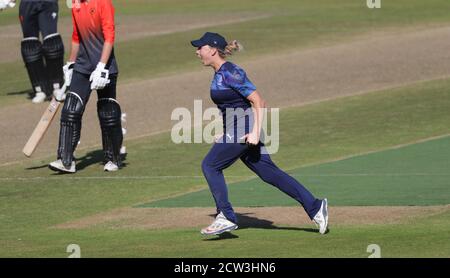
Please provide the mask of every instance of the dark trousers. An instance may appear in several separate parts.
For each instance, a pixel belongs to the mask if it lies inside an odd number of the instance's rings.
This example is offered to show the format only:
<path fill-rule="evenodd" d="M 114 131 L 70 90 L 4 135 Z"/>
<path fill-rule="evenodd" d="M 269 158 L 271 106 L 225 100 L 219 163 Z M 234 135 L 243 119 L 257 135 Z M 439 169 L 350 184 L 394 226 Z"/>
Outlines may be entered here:
<path fill-rule="evenodd" d="M 86 107 L 86 105 L 89 100 L 92 91 L 90 87 L 91 83 L 89 80 L 90 76 L 89 74 L 85 74 L 78 72 L 74 70 L 69 91 L 77 94 L 82 100 L 84 107 Z M 103 89 L 97 91 L 98 99 L 103 98 L 109 98 L 116 99 L 116 91 L 117 79 L 118 75 L 109 75 L 110 83 Z"/>
<path fill-rule="evenodd" d="M 321 200 L 317 199 L 301 184 L 296 180 L 278 168 L 273 162 L 268 154 L 260 152 L 263 145 L 254 147 L 250 147 L 243 143 L 215 143 L 202 162 L 202 169 L 216 204 L 217 211 L 223 213 L 228 220 L 237 223 L 237 220 L 231 204 L 228 198 L 228 194 L 224 176 L 222 171 L 233 164 L 239 158 L 247 167 L 255 173 L 265 182 L 271 184 L 297 201 L 301 204 L 311 220 L 319 210 L 321 205 Z"/>
<path fill-rule="evenodd" d="M 74 140 L 78 142 L 81 133 L 81 120 L 90 97 L 92 91 L 90 87 L 91 83 L 89 80 L 90 75 L 74 71 L 73 74 L 70 87 L 68 92 L 75 94 L 81 100 L 82 108 L 79 115 L 80 119 L 79 126 L 77 130 L 76 129 L 74 135 L 70 135 L 78 138 Z M 98 99 L 107 98 L 116 99 L 116 93 L 117 75 L 109 75 L 110 83 L 103 89 L 97 91 Z M 65 146 L 61 139 L 62 134 L 60 132 L 60 142 L 58 150 L 58 158 L 61 158 L 62 154 L 61 148 Z M 61 116 L 61 123 L 62 125 L 65 118 L 64 116 L 68 113 L 66 109 L 66 105 L 64 105 L 63 110 Z M 77 145 L 75 141 L 75 143 L 72 147 L 72 157 L 75 150 Z"/>
<path fill-rule="evenodd" d="M 39 32 L 41 32 L 43 38 L 51 34 L 57 33 L 58 9 L 58 2 L 38 1 L 21 1 L 19 8 L 19 17 L 21 24 L 23 35 L 24 38 L 35 37 L 39 38 Z"/>

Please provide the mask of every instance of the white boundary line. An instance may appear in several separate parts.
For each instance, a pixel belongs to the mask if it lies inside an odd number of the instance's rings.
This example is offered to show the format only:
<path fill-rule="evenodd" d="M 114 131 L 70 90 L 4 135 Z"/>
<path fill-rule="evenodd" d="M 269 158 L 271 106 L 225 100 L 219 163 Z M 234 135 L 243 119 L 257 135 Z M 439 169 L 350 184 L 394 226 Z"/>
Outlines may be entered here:
<path fill-rule="evenodd" d="M 388 86 L 384 88 L 373 90 L 357 92 L 358 93 L 334 97 L 326 98 L 318 100 L 306 102 L 298 104 L 288 105 L 278 107 L 281 109 L 288 109 L 298 107 L 302 107 L 310 105 L 318 104 L 324 102 L 343 99 L 350 97 L 357 96 L 369 95 L 369 94 L 385 90 L 394 89 L 400 89 L 405 87 L 433 81 L 445 80 L 445 79 L 450 77 L 450 75 L 440 76 L 440 77 L 413 82 L 392 86 Z M 159 135 L 171 131 L 171 129 L 165 129 L 138 135 L 132 137 L 128 137 L 126 141 L 133 140 L 138 140 L 143 138 L 148 137 Z M 394 146 L 393 148 L 396 148 L 412 144 L 424 142 L 430 140 L 437 139 L 445 137 L 450 136 L 450 133 L 448 134 L 421 139 L 415 142 L 407 143 L 403 145 Z M 25 163 L 31 160 L 28 159 L 22 159 L 8 162 L 0 164 L 0 168 L 6 166 L 17 164 Z M 93 145 L 86 146 L 76 149 L 79 151 L 101 147 L 98 143 Z M 42 156 L 41 157 L 37 157 L 34 159 L 43 159 L 46 157 Z M 388 149 L 382 149 L 373 151 L 374 152 L 382 151 Z M 337 158 L 336 161 L 339 160 L 346 159 L 344 158 Z M 367 153 L 360 153 L 363 154 L 368 154 L 373 152 L 369 152 Z M 310 166 L 309 165 L 299 166 L 304 167 Z M 349 157 L 354 157 L 354 155 L 350 155 Z M 315 163 L 310 165 L 316 165 Z M 331 162 L 335 160 L 329 161 Z"/>
<path fill-rule="evenodd" d="M 21 180 L 25 181 L 40 180 L 57 180 L 61 179 L 70 180 L 113 180 L 117 179 L 131 180 L 162 179 L 203 179 L 204 176 L 187 175 L 169 176 L 107 176 L 103 177 L 99 176 L 91 176 L 77 177 L 65 175 L 59 175 L 61 176 L 39 177 L 12 177 L 0 178 L 0 181 L 6 181 Z M 435 136 L 423 139 L 382 149 L 367 152 L 359 153 L 330 160 L 307 164 L 295 168 L 284 170 L 287 171 L 336 162 L 358 157 L 375 153 L 398 149 L 409 146 L 434 140 L 450 137 L 450 133 L 445 135 Z M 349 173 L 345 174 L 341 173 L 331 173 L 327 174 L 319 174 L 315 175 L 307 174 L 303 175 L 291 174 L 289 175 L 296 177 L 350 177 L 354 176 L 362 177 L 366 176 L 383 177 L 426 176 L 450 176 L 450 173 L 383 173 L 379 174 L 363 173 Z M 227 175 L 226 178 L 243 178 L 245 179 L 237 182 L 242 182 L 256 177 L 256 175 L 232 175 L 234 176 Z"/>
<path fill-rule="evenodd" d="M 137 180 L 160 179 L 204 179 L 204 176 L 131 176 L 109 177 L 92 176 L 78 177 L 72 177 L 65 175 L 51 177 L 22 177 L 0 178 L 0 181 L 26 181 L 49 180 Z M 408 177 L 412 176 L 416 177 L 425 176 L 443 176 L 445 177 L 450 176 L 450 173 L 383 173 L 379 174 L 361 173 L 342 174 L 338 173 L 332 173 L 328 174 L 319 174 L 315 175 L 307 174 L 304 175 L 300 174 L 290 174 L 291 176 L 296 177 Z M 249 179 L 256 178 L 256 175 L 252 176 L 248 175 L 243 175 L 241 176 L 225 176 L 228 178 L 244 178 Z"/>

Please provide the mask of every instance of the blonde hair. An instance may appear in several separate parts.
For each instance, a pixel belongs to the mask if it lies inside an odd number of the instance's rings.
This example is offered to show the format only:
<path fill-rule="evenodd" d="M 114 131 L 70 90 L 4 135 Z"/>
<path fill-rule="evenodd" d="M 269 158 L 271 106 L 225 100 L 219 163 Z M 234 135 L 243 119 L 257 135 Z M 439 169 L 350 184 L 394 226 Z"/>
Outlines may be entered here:
<path fill-rule="evenodd" d="M 236 40 L 231 41 L 233 42 L 228 43 L 228 44 L 225 48 L 225 50 L 220 50 L 219 48 L 219 54 L 221 58 L 225 58 L 228 56 L 234 55 L 232 54 L 235 52 L 239 52 L 243 50 L 243 45 Z"/>

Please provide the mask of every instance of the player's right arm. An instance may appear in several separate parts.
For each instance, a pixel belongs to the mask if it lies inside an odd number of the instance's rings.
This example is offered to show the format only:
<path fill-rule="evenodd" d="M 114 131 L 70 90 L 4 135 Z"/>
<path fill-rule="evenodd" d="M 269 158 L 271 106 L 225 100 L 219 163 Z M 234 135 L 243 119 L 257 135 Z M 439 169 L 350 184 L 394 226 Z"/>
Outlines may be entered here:
<path fill-rule="evenodd" d="M 76 27 L 77 26 L 76 23 L 74 16 L 72 12 L 72 20 L 73 30 L 71 44 L 71 49 L 69 57 L 69 62 L 75 62 L 76 59 L 79 51 L 79 43 L 80 43 L 78 31 Z"/>
<path fill-rule="evenodd" d="M 68 62 L 75 62 L 78 54 L 79 48 L 79 43 L 74 42 L 72 41 L 71 45 L 71 49 L 69 57 Z"/>
<path fill-rule="evenodd" d="M 103 89 L 109 82 L 109 70 L 105 68 L 112 54 L 115 36 L 114 13 L 114 8 L 111 0 L 102 0 L 101 3 L 100 15 L 101 25 L 101 29 L 103 34 L 104 40 L 103 47 L 100 59 L 95 69 L 92 73 L 90 77 L 91 85 L 91 89 L 96 89 L 94 90 Z"/>
<path fill-rule="evenodd" d="M 63 67 L 64 79 L 64 83 L 63 87 L 59 92 L 55 94 L 55 98 L 59 101 L 63 101 L 64 100 L 66 95 L 65 93 L 66 89 L 70 86 L 73 73 L 73 70 L 74 66 L 79 50 L 80 46 L 79 45 L 80 43 L 78 31 L 76 27 L 76 23 L 73 12 L 72 13 L 72 19 L 73 29 L 70 52 L 69 57 L 67 62 Z"/>

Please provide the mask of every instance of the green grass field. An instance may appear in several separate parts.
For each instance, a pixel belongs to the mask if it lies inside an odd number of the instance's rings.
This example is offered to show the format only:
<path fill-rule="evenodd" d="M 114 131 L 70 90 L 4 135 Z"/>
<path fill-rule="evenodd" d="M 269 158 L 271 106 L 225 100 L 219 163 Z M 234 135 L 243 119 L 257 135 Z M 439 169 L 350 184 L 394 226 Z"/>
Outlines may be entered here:
<path fill-rule="evenodd" d="M 448 231 L 450 223 L 450 213 L 447 213 L 420 220 L 413 223 L 394 225 L 360 226 L 341 227 L 333 230 L 325 236 L 320 235 L 293 227 L 282 227 L 278 229 L 255 229 L 251 228 L 238 230 L 234 233 L 236 237 L 222 240 L 208 240 L 202 239 L 197 230 L 188 229 L 182 230 L 106 230 L 92 229 L 77 231 L 60 231 L 47 229 L 43 232 L 29 231 L 2 241 L 3 248 L 11 251 L 4 255 L 19 257 L 66 257 L 65 249 L 68 244 L 75 243 L 80 244 L 82 257 L 173 257 L 177 258 L 196 257 L 225 257 L 230 258 L 259 257 L 367 257 L 371 254 L 366 252 L 367 245 L 375 243 L 381 247 L 381 257 L 449 257 L 449 246 L 448 239 L 444 236 Z"/>
<path fill-rule="evenodd" d="M 450 189 L 448 182 L 450 175 L 450 166 L 448 155 L 450 148 L 450 137 L 407 146 L 399 149 L 387 150 L 328 163 L 296 169 L 289 171 L 291 175 L 303 181 L 305 185 L 319 196 L 325 196 L 329 198 L 334 206 L 383 206 L 446 205 L 450 199 Z M 234 206 L 245 207 L 296 206 L 296 202 L 273 187 L 265 185 L 258 177 L 250 180 L 236 183 L 229 186 L 229 193 Z M 138 207 L 215 207 L 208 189 L 176 197 L 141 205 Z"/>
<path fill-rule="evenodd" d="M 408 0 L 386 1 L 381 11 L 375 11 L 367 8 L 364 1 L 356 0 L 335 1 L 329 0 L 316 1 L 310 0 L 286 0 L 281 2 L 270 0 L 232 1 L 212 3 L 200 0 L 184 1 L 131 1 L 114 1 L 119 19 L 127 16 L 140 15 L 196 16 L 201 17 L 210 14 L 215 11 L 219 14 L 227 15 L 237 11 L 252 13 L 268 13 L 269 17 L 246 22 L 214 26 L 214 30 L 234 39 L 240 40 L 248 51 L 244 58 L 237 58 L 237 62 L 285 51 L 290 51 L 318 45 L 325 45 L 345 40 L 350 37 L 372 31 L 380 31 L 386 28 L 396 28 L 445 24 L 450 22 L 450 16 L 446 11 L 450 6 L 450 2 L 443 0 L 433 0 L 425 2 L 417 0 Z M 152 76 L 165 75 L 194 69 L 199 64 L 192 58 L 194 54 L 189 42 L 213 27 L 135 39 L 116 44 L 116 53 L 121 73 L 121 84 Z M 18 103 L 27 101 L 23 93 L 29 89 L 28 78 L 21 60 L 14 62 L 0 63 L 0 75 L 3 79 L 0 83 L 0 106 Z M 17 9 L 13 10 L 5 10 L 0 18 L 0 25 L 17 24 Z M 60 1 L 61 18 L 69 17 L 69 10 L 65 6 L 64 1 Z"/>
<path fill-rule="evenodd" d="M 65 248 L 70 242 L 79 244 L 85 257 L 327 257 L 368 257 L 365 249 L 369 243 L 378 243 L 382 248 L 382 255 L 388 257 L 445 257 L 450 255 L 448 239 L 442 236 L 450 224 L 449 211 L 426 218 L 417 218 L 413 222 L 394 224 L 340 226 L 325 236 L 309 232 L 313 226 L 301 227 L 280 227 L 276 229 L 247 228 L 236 231 L 231 239 L 205 241 L 196 229 L 182 229 L 158 230 L 91 228 L 73 230 L 50 228 L 54 225 L 116 208 L 137 206 L 188 192 L 207 188 L 198 165 L 210 146 L 203 144 L 173 146 L 168 140 L 169 133 L 128 142 L 129 153 L 124 170 L 111 174 L 101 173 L 100 152 L 93 148 L 78 153 L 79 172 L 72 176 L 52 174 L 45 165 L 52 158 L 0 167 L 0 206 L 2 257 L 66 257 Z M 329 196 L 331 205 L 432 205 L 449 203 L 448 179 L 449 165 L 447 155 L 450 145 L 448 137 L 393 150 L 389 150 L 328 163 L 323 163 L 345 156 L 385 149 L 397 145 L 450 133 L 449 90 L 450 80 L 438 80 L 386 91 L 339 99 L 296 108 L 282 109 L 281 149 L 273 158 L 280 166 L 295 175 L 320 196 Z M 230 176 L 229 182 L 242 182 L 231 186 L 233 200 L 240 205 L 292 205 L 287 199 L 256 180 L 248 181 L 250 172 L 238 163 L 225 172 Z M 200 195 L 186 201 L 196 205 L 211 204 L 211 197 L 204 191 Z M 256 187 L 260 192 L 246 199 L 241 194 L 249 194 Z M 374 176 L 344 176 L 354 173 L 366 173 Z M 292 122 L 298 122 L 298 128 L 287 131 Z M 392 177 L 376 174 L 393 174 L 404 174 Z M 180 178 L 171 178 L 166 176 L 193 176 Z M 336 177 L 326 175 L 337 173 L 343 175 Z M 422 176 L 410 176 L 406 174 L 426 174 Z"/>

